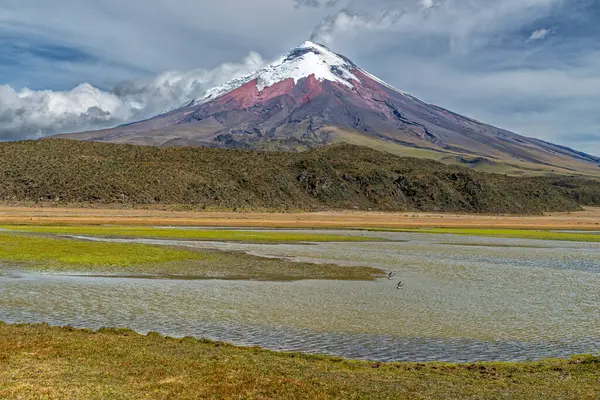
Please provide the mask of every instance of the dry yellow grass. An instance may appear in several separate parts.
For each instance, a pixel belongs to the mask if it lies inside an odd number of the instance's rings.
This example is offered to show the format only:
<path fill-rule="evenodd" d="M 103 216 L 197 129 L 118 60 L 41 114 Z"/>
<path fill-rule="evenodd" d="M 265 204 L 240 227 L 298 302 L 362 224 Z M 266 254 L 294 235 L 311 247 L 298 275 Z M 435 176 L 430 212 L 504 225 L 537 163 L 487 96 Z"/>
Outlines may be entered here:
<path fill-rule="evenodd" d="M 405 212 L 401 213 L 342 211 L 298 213 L 222 212 L 217 211 L 195 212 L 159 209 L 148 209 L 49 207 L 21 205 L 0 205 L 0 224 L 100 224 L 162 226 L 168 225 L 179 226 L 247 227 L 316 228 L 406 228 L 429 227 L 452 228 L 495 228 L 518 229 L 558 229 L 591 230 L 600 229 L 600 208 L 587 208 L 583 211 L 564 213 L 553 213 L 540 216 L 475 215 L 463 214 Z"/>
<path fill-rule="evenodd" d="M 252 348 L 241 348 L 208 341 L 164 338 L 156 334 L 142 336 L 127 330 L 104 330 L 97 333 L 66 328 L 51 328 L 45 325 L 29 326 L 12 326 L 0 324 L 0 399 L 295 399 L 565 399 L 597 399 L 600 388 L 600 361 L 597 357 L 583 356 L 568 360 L 554 360 L 520 363 L 445 364 L 441 363 L 404 363 L 394 364 L 348 361 L 329 357 L 273 352 Z"/>

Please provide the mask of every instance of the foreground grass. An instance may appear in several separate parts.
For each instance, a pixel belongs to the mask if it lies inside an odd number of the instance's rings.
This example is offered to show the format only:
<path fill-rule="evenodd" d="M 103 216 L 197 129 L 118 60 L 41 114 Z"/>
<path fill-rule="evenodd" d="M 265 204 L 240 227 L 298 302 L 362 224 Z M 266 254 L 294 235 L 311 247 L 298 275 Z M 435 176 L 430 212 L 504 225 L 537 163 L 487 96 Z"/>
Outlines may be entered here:
<path fill-rule="evenodd" d="M 165 338 L 157 334 L 142 336 L 127 330 L 104 329 L 97 332 L 67 328 L 52 328 L 45 325 L 25 326 L 0 324 L 0 398 L 15 399 L 172 399 L 214 398 L 219 399 L 529 399 L 597 399 L 600 386 L 600 358 L 589 356 L 576 357 L 571 360 L 550 360 L 522 363 L 490 363 L 472 364 L 414 363 L 386 364 L 350 361 L 327 357 L 287 353 L 276 353 L 255 348 L 241 348 L 219 343 L 188 338 L 180 339 Z"/>
<path fill-rule="evenodd" d="M 416 229 L 393 229 L 395 230 L 384 229 L 387 231 L 392 231 L 418 233 L 441 234 L 449 234 L 475 236 L 497 237 L 508 238 L 544 240 L 567 241 L 594 242 L 600 242 L 600 234 L 571 232 L 558 232 L 539 230 L 513 229 L 483 229 L 461 228 L 418 228 Z"/>
<path fill-rule="evenodd" d="M 211 229 L 189 229 L 142 227 L 120 226 L 103 226 L 82 225 L 62 226 L 58 225 L 34 226 L 2 225 L 0 229 L 11 231 L 48 234 L 94 236 L 109 237 L 146 238 L 215 241 L 231 241 L 268 243 L 279 242 L 348 242 L 371 241 L 375 239 L 364 237 L 296 232 L 243 231 L 239 230 Z"/>
<path fill-rule="evenodd" d="M 74 273 L 72 272 L 108 275 L 125 275 L 170 277 L 240 279 L 271 280 L 327 279 L 371 280 L 381 276 L 383 272 L 375 268 L 363 267 L 345 267 L 329 264 L 296 263 L 284 260 L 263 258 L 239 253 L 188 249 L 127 243 L 107 243 L 0 232 L 0 261 L 10 267 L 27 270 Z"/>

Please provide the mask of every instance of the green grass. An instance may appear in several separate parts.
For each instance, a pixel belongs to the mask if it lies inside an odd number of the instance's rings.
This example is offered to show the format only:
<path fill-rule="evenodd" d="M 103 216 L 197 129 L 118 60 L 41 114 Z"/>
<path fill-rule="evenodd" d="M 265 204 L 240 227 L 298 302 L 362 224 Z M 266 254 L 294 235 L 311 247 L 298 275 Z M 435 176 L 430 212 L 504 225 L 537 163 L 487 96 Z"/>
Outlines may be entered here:
<path fill-rule="evenodd" d="M 152 276 L 203 279 L 215 278 L 224 279 L 283 280 L 318 279 L 367 280 L 372 280 L 382 276 L 384 271 L 369 267 L 346 267 L 330 264 L 297 263 L 285 260 L 263 258 L 240 253 L 205 250 L 197 250 L 140 244 L 122 243 L 108 243 L 0 232 L 0 260 L 5 268 L 66 273 L 84 273 L 106 275 Z"/>
<path fill-rule="evenodd" d="M 0 399 L 186 399 L 201 398 L 226 399 L 534 399 L 597 399 L 600 386 L 600 357 L 579 356 L 569 360 L 549 360 L 519 363 L 450 364 L 446 363 L 382 363 L 349 361 L 331 357 L 306 355 L 295 353 L 277 353 L 255 348 L 241 348 L 205 340 L 166 338 L 154 333 L 143 336 L 124 329 L 103 329 L 97 332 L 67 328 L 52 328 L 45 325 L 8 325 L 0 323 Z"/>
<path fill-rule="evenodd" d="M 383 140 L 358 131 L 351 131 L 339 129 L 332 129 L 332 131 L 338 135 L 336 142 L 341 143 L 346 143 L 357 146 L 363 146 L 371 148 L 381 152 L 390 153 L 402 157 L 410 157 L 431 159 L 437 161 L 441 161 L 450 154 L 446 152 L 437 151 L 415 147 L 404 146 L 393 142 Z M 459 153 L 450 153 L 454 155 Z"/>
<path fill-rule="evenodd" d="M 116 267 L 129 268 L 127 267 L 200 259 L 204 257 L 201 253 L 164 247 L 152 246 L 138 244 L 106 243 L 31 236 L 0 233 L 0 259 L 8 262 L 29 263 L 50 268 L 62 267 L 87 269 L 101 266 L 109 268 Z"/>
<path fill-rule="evenodd" d="M 249 231 L 217 229 L 189 229 L 142 227 L 120 226 L 79 226 L 27 226 L 3 225 L 0 229 L 12 231 L 45 234 L 75 235 L 86 236 L 109 237 L 148 238 L 211 241 L 231 241 L 267 243 L 276 242 L 347 242 L 370 241 L 375 239 L 353 236 L 349 236 L 311 233 L 259 231 Z"/>
<path fill-rule="evenodd" d="M 414 233 L 447 234 L 477 236 L 510 238 L 544 240 L 567 241 L 592 242 L 600 242 L 600 234 L 569 232 L 558 232 L 539 230 L 513 229 L 483 229 L 461 228 L 419 228 L 417 229 L 398 229 L 393 231 L 409 232 Z"/>

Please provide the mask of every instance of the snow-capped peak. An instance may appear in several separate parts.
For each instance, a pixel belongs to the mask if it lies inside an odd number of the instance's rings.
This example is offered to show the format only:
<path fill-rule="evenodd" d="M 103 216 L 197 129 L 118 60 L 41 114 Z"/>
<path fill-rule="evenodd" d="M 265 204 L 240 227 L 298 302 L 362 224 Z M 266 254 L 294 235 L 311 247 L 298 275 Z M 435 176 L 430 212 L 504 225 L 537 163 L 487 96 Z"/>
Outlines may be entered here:
<path fill-rule="evenodd" d="M 297 49 L 314 49 L 318 51 L 331 53 L 331 52 L 326 46 L 310 41 L 306 41 L 296 48 Z"/>
<path fill-rule="evenodd" d="M 347 58 L 333 52 L 325 46 L 311 41 L 307 41 L 274 62 L 263 68 L 250 74 L 242 76 L 209 90 L 200 98 L 193 101 L 189 106 L 206 103 L 237 89 L 250 81 L 256 80 L 256 85 L 259 92 L 279 82 L 289 79 L 293 79 L 295 84 L 300 80 L 313 75 L 319 81 L 326 81 L 336 82 L 353 90 L 361 83 L 356 73 L 357 71 L 389 89 L 406 96 L 414 97 L 390 85 L 373 75 L 358 67 Z"/>
<path fill-rule="evenodd" d="M 350 81 L 359 81 L 357 77 L 350 71 L 356 67 L 325 47 L 311 42 L 306 42 L 272 64 L 260 71 L 258 77 L 258 90 L 261 91 L 265 88 L 283 80 L 293 78 L 295 83 L 301 79 L 306 78 L 314 74 L 315 78 L 320 81 L 326 80 L 331 81 L 338 82 L 350 88 L 354 87 Z"/>
<path fill-rule="evenodd" d="M 313 74 L 317 80 L 322 81 L 326 80 L 340 83 L 351 89 L 355 86 L 351 82 L 360 80 L 352 73 L 357 67 L 348 60 L 341 56 L 332 52 L 326 46 L 307 41 L 271 64 L 251 74 L 237 78 L 220 86 L 211 89 L 205 93 L 203 97 L 195 101 L 195 104 L 201 104 L 215 99 L 255 79 L 257 80 L 257 88 L 260 93 L 264 89 L 284 80 L 293 79 L 295 83 Z"/>

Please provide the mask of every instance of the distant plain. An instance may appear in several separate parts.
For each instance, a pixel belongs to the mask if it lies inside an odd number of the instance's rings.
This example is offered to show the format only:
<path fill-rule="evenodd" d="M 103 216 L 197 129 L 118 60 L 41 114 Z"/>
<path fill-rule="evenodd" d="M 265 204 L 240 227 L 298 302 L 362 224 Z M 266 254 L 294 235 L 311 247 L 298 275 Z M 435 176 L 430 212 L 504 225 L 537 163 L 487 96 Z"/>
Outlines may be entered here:
<path fill-rule="evenodd" d="M 394 228 L 445 228 L 516 229 L 573 230 L 600 230 L 600 207 L 586 207 L 583 211 L 557 212 L 526 216 L 411 212 L 373 212 L 355 211 L 295 212 L 280 213 L 274 212 L 232 212 L 215 209 L 203 211 L 190 211 L 180 207 L 164 207 L 160 206 L 141 208 L 112 207 L 102 206 L 57 206 L 53 204 L 33 203 L 4 203 L 0 207 L 0 224 L 44 224 L 105 225 L 158 226 L 235 227 L 304 228 Z"/>

